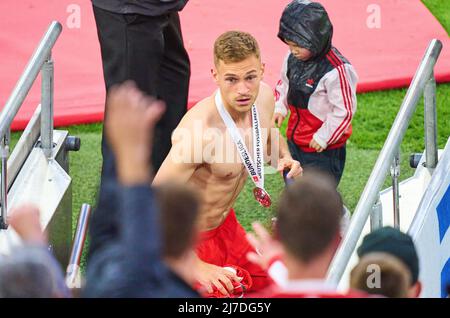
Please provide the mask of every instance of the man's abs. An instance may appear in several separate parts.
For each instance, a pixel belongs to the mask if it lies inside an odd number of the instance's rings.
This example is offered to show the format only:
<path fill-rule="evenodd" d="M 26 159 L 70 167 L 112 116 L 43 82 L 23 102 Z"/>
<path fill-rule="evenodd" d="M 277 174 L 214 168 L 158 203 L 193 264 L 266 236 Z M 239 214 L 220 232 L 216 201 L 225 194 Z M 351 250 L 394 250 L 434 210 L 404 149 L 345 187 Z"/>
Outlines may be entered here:
<path fill-rule="evenodd" d="M 217 168 L 212 164 L 197 170 L 190 179 L 189 183 L 194 186 L 197 191 L 199 191 L 202 202 L 200 213 L 199 222 L 200 231 L 205 231 L 213 229 L 221 225 L 225 219 L 243 187 L 247 178 L 247 174 L 244 168 L 241 164 L 235 165 L 231 165 L 226 171 L 225 175 L 217 174 Z"/>

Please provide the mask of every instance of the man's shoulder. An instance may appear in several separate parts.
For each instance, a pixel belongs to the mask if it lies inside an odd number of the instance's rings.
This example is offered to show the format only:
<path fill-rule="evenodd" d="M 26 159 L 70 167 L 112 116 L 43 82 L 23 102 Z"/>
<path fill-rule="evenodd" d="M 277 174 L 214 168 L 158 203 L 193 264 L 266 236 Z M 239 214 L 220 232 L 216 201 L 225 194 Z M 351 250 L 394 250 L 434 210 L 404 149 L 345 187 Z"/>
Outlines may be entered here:
<path fill-rule="evenodd" d="M 257 106 L 259 111 L 266 114 L 271 118 L 274 111 L 275 105 L 275 98 L 274 93 L 271 87 L 267 84 L 263 82 L 261 82 L 258 95 L 256 102 L 255 102 Z"/>
<path fill-rule="evenodd" d="M 177 129 L 181 128 L 190 130 L 199 128 L 203 129 L 212 128 L 216 128 L 220 126 L 222 122 L 214 102 L 214 98 L 210 96 L 195 104 L 185 115 L 178 125 Z"/>
<path fill-rule="evenodd" d="M 275 98 L 274 93 L 271 87 L 267 84 L 263 82 L 261 82 L 257 99 L 256 101 L 257 105 L 261 105 L 262 106 L 267 104 L 271 104 L 275 102 Z"/>
<path fill-rule="evenodd" d="M 263 82 L 260 83 L 259 95 L 265 99 L 270 99 L 268 100 L 274 99 L 274 93 L 272 88 L 267 83 Z"/>
<path fill-rule="evenodd" d="M 194 123 L 199 124 L 203 126 L 208 126 L 211 121 L 215 116 L 215 110 L 213 98 L 210 96 L 195 104 L 191 109 L 189 109 L 181 121 L 178 127 L 184 127 L 186 128 L 193 127 Z"/>

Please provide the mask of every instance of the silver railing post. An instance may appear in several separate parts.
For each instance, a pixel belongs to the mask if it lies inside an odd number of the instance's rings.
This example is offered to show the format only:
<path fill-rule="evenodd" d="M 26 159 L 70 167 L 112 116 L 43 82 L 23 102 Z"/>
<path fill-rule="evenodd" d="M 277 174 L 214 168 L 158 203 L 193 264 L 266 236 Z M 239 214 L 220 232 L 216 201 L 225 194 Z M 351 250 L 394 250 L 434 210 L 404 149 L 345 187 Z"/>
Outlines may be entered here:
<path fill-rule="evenodd" d="M 372 232 L 383 226 L 382 210 L 382 206 L 380 198 L 380 196 L 378 193 L 378 197 L 376 202 L 373 206 L 371 212 L 370 218 L 371 232 Z"/>
<path fill-rule="evenodd" d="M 54 80 L 54 67 L 53 62 L 51 58 L 51 52 L 47 59 L 43 64 L 41 74 L 42 78 L 41 95 L 41 142 L 42 148 L 47 159 L 50 159 L 52 155 L 53 141 L 53 102 Z"/>
<path fill-rule="evenodd" d="M 393 201 L 394 227 L 398 229 L 400 228 L 400 221 L 399 198 L 399 186 L 400 164 L 400 154 L 398 149 L 397 151 L 392 162 L 390 173 L 392 178 L 392 187 Z"/>
<path fill-rule="evenodd" d="M 7 168 L 7 162 L 9 154 L 9 149 L 10 131 L 8 130 L 6 134 L 1 138 L 0 143 L 1 172 L 1 185 L 0 190 L 1 200 L 1 204 L 0 229 L 7 229 L 8 226 L 7 221 L 7 191 L 8 187 Z"/>
<path fill-rule="evenodd" d="M 437 138 L 437 121 L 436 98 L 436 82 L 434 77 L 434 73 L 432 73 L 425 87 L 424 92 L 424 105 L 425 137 L 426 159 L 426 167 L 429 169 L 434 169 L 436 166 L 438 161 Z"/>

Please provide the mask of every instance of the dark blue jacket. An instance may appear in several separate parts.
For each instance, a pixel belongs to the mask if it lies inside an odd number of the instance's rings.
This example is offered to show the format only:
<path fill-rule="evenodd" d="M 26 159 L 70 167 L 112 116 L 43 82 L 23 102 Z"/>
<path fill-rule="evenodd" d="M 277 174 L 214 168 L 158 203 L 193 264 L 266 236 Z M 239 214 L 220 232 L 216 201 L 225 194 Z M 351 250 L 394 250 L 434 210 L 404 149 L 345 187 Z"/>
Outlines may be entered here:
<path fill-rule="evenodd" d="M 149 185 L 129 187 L 123 187 L 117 190 L 119 206 L 119 213 L 118 218 L 104 218 L 104 222 L 115 222 L 118 229 L 118 238 L 108 241 L 104 241 L 90 256 L 87 267 L 86 280 L 86 285 L 83 295 L 85 297 L 167 297 L 200 297 L 196 292 L 174 273 L 170 271 L 162 261 L 161 246 L 160 221 L 158 215 L 158 209 L 153 192 Z M 91 237 L 94 242 L 97 237 Z"/>

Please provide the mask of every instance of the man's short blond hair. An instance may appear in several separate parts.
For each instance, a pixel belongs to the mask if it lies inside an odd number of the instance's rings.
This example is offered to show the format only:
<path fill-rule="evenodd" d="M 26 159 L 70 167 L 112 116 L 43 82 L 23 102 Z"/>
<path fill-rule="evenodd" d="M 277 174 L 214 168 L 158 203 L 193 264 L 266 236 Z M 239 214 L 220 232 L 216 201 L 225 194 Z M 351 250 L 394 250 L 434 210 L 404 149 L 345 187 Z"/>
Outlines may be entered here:
<path fill-rule="evenodd" d="M 216 67 L 221 59 L 225 63 L 230 63 L 240 62 L 253 55 L 255 55 L 259 60 L 260 56 L 260 50 L 257 42 L 255 38 L 250 34 L 245 32 L 239 31 L 228 31 L 219 36 L 216 40 L 214 44 L 214 62 Z"/>

